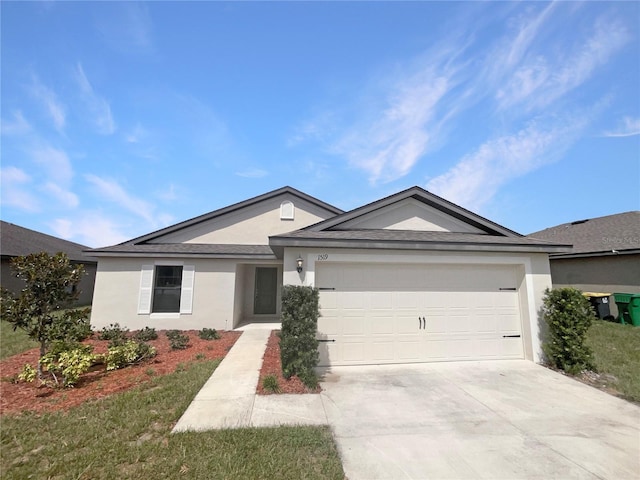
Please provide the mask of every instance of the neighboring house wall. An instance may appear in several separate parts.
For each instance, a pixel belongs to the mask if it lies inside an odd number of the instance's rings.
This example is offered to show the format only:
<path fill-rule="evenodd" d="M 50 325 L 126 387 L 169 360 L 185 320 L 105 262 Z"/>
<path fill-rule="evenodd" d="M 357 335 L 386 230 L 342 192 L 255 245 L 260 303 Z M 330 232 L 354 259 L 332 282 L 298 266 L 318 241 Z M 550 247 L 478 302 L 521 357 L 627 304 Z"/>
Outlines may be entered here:
<path fill-rule="evenodd" d="M 97 267 L 96 263 L 83 264 L 85 269 L 85 274 L 78 286 L 80 293 L 76 305 L 81 306 L 91 305 L 94 291 L 94 285 Z M 9 258 L 3 257 L 1 265 L 1 285 L 18 296 L 20 292 L 24 287 L 25 282 L 15 277 L 12 271 Z"/>
<path fill-rule="evenodd" d="M 559 258 L 551 259 L 551 270 L 554 286 L 573 286 L 584 291 L 603 292 L 640 293 L 640 254 L 633 255 L 622 255 L 601 257 Z"/>

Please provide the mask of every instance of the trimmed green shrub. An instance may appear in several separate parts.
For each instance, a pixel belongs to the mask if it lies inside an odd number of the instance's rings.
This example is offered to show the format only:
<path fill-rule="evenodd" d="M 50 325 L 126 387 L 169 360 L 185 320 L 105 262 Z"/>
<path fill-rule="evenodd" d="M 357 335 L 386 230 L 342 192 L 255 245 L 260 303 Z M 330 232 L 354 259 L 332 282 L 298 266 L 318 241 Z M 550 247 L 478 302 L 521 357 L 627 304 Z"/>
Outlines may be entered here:
<path fill-rule="evenodd" d="M 133 336 L 134 339 L 141 342 L 144 342 L 157 339 L 158 335 L 155 329 L 147 326 L 142 329 L 136 332 Z"/>
<path fill-rule="evenodd" d="M 263 388 L 268 391 L 272 393 L 278 393 L 280 392 L 280 388 L 277 377 L 275 375 L 271 374 L 272 375 L 268 375 L 263 378 Z"/>
<path fill-rule="evenodd" d="M 188 346 L 189 341 L 189 337 L 185 334 L 178 330 L 168 330 L 165 335 L 169 338 L 170 347 L 175 350 L 179 350 L 186 349 Z"/>
<path fill-rule="evenodd" d="M 595 317 L 593 310 L 589 302 L 580 291 L 574 288 L 559 288 L 545 291 L 543 312 L 544 318 L 549 328 L 547 338 L 543 343 L 543 350 L 550 365 L 573 375 L 585 370 L 595 370 L 592 353 L 585 342 L 587 333 Z"/>
<path fill-rule="evenodd" d="M 127 340 L 128 328 L 120 326 L 118 322 L 110 325 L 108 327 L 104 327 L 99 335 L 99 340 L 106 340 L 110 341 L 109 346 L 115 346 L 124 344 Z"/>
<path fill-rule="evenodd" d="M 146 343 L 133 340 L 128 340 L 123 344 L 113 346 L 109 348 L 105 358 L 106 367 L 107 371 L 123 368 L 127 366 L 139 363 L 156 355 L 156 349 L 152 346 Z"/>
<path fill-rule="evenodd" d="M 204 340 L 213 340 L 220 339 L 221 337 L 219 333 L 218 333 L 216 329 L 204 328 L 198 333 L 199 338 L 203 339 Z"/>
<path fill-rule="evenodd" d="M 314 369 L 317 365 L 319 360 L 318 343 L 316 338 L 317 326 L 317 321 L 319 317 L 319 295 L 318 290 L 311 287 L 285 285 L 282 294 L 282 321 L 280 346 L 281 360 L 284 378 L 289 378 L 293 375 L 297 375 L 307 386 L 315 387 L 317 383 L 317 377 L 314 385 L 307 385 L 305 379 L 311 381 L 315 376 Z"/>

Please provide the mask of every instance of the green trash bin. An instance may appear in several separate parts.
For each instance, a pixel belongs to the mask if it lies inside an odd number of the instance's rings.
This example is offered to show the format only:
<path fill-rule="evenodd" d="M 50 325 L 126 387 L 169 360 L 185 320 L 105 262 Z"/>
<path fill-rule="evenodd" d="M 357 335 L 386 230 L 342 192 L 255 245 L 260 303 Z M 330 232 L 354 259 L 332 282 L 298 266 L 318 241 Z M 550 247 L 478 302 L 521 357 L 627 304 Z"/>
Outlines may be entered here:
<path fill-rule="evenodd" d="M 640 326 L 640 294 L 635 294 L 631 296 L 628 307 L 628 312 L 631 322 L 633 326 Z"/>
<path fill-rule="evenodd" d="M 614 297 L 616 304 L 618 308 L 618 314 L 617 321 L 622 324 L 631 324 L 632 322 L 629 311 L 629 305 L 633 294 L 625 293 L 614 293 Z"/>

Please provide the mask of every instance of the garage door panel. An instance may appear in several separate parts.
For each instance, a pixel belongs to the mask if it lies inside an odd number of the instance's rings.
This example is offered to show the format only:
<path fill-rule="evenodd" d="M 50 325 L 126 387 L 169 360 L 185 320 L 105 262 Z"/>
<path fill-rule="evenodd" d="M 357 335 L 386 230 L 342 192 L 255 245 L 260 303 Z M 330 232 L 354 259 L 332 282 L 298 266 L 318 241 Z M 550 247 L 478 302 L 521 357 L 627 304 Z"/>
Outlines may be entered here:
<path fill-rule="evenodd" d="M 336 290 L 321 292 L 321 316 L 318 329 L 321 339 L 323 334 L 335 334 L 335 344 L 325 348 L 324 361 L 334 365 L 392 363 L 500 358 L 523 358 L 521 319 L 518 290 L 503 290 L 516 287 L 516 269 L 510 266 L 496 265 L 400 265 L 336 264 L 317 264 L 316 276 L 317 286 Z"/>

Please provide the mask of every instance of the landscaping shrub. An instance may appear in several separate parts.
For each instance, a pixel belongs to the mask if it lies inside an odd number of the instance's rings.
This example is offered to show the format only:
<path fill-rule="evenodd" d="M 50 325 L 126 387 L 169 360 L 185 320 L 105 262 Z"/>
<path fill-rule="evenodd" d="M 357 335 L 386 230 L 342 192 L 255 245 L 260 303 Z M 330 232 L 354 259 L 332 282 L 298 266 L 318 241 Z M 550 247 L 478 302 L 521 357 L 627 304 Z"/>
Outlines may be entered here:
<path fill-rule="evenodd" d="M 308 387 L 313 388 L 317 385 L 317 378 L 313 370 L 319 362 L 318 343 L 316 338 L 317 326 L 317 321 L 319 317 L 319 295 L 318 290 L 311 287 L 286 285 L 283 289 L 282 296 L 282 321 L 280 346 L 281 360 L 284 378 L 289 378 L 293 375 L 297 375 Z M 307 380 L 312 384 L 306 384 Z"/>
<path fill-rule="evenodd" d="M 120 345 L 125 343 L 127 339 L 127 335 L 129 331 L 128 328 L 119 326 L 119 323 L 115 323 L 103 328 L 99 336 L 99 340 L 106 340 L 110 341 L 109 346 L 115 346 Z"/>
<path fill-rule="evenodd" d="M 169 330 L 165 333 L 169 340 L 170 347 L 175 350 L 180 350 L 188 348 L 189 339 L 187 335 L 178 330 Z"/>
<path fill-rule="evenodd" d="M 136 341 L 144 342 L 158 339 L 158 335 L 156 332 L 155 328 L 153 328 L 147 326 L 143 329 L 138 331 L 132 336 Z"/>
<path fill-rule="evenodd" d="M 587 333 L 595 317 L 589 301 L 585 298 L 579 290 L 572 288 L 559 288 L 545 291 L 543 312 L 545 320 L 549 328 L 547 339 L 543 343 L 543 350 L 550 365 L 573 375 L 577 374 L 584 370 L 595 370 L 591 351 L 585 342 Z"/>
<path fill-rule="evenodd" d="M 84 345 L 80 343 L 64 342 L 57 342 L 52 345 L 50 350 L 40 359 L 40 363 L 44 370 L 51 374 L 56 385 L 60 385 L 59 375 L 61 377 L 62 385 L 67 387 L 75 385 L 78 381 L 81 375 L 87 372 L 91 366 L 95 364 L 100 356 L 93 354 L 93 347 L 90 345 Z"/>
<path fill-rule="evenodd" d="M 141 362 L 156 355 L 156 349 L 152 346 L 146 343 L 133 340 L 128 340 L 123 344 L 113 346 L 109 348 L 105 358 L 106 367 L 107 371 L 118 369 Z"/>
<path fill-rule="evenodd" d="M 275 375 L 271 374 L 272 375 L 268 375 L 263 378 L 263 388 L 268 391 L 274 393 L 278 393 L 280 392 L 280 388 L 277 377 Z"/>
<path fill-rule="evenodd" d="M 204 328 L 198 333 L 199 338 L 200 338 L 204 340 L 214 340 L 219 339 L 221 338 L 219 333 L 218 333 L 216 329 Z"/>
<path fill-rule="evenodd" d="M 51 324 L 49 334 L 50 341 L 81 342 L 92 335 L 92 330 L 87 313 L 81 310 L 69 312 L 69 315 L 59 318 Z"/>

